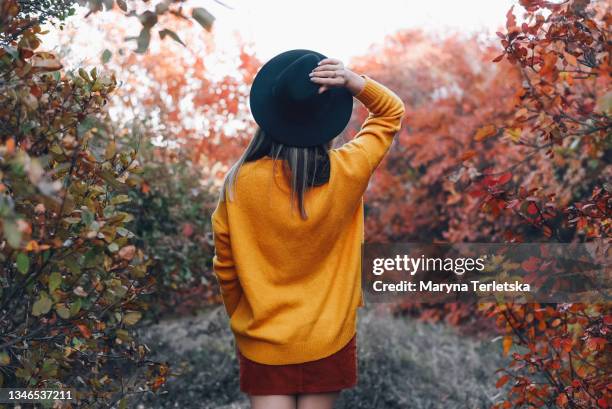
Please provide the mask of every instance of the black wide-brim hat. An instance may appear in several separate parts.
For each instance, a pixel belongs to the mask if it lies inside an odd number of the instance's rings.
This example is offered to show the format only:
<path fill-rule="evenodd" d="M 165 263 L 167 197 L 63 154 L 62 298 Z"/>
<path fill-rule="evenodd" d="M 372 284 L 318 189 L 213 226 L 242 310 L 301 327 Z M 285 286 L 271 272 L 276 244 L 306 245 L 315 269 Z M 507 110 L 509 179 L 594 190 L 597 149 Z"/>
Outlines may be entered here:
<path fill-rule="evenodd" d="M 256 122 L 266 135 L 273 140 L 288 146 L 307 147 L 325 144 L 342 132 L 350 120 L 353 103 L 352 94 L 345 88 L 331 88 L 320 94 L 318 92 L 320 85 L 311 81 L 309 74 L 325 56 L 317 52 L 303 49 L 297 49 L 284 52 L 274 57 L 261 67 L 255 78 L 251 87 L 249 101 L 252 114 Z"/>

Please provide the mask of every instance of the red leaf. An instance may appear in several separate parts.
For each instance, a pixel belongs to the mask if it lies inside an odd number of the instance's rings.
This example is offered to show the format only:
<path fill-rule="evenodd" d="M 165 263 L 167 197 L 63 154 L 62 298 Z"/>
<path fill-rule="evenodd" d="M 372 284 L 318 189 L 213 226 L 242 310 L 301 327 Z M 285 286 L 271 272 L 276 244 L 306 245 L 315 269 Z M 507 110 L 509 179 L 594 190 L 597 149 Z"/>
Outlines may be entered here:
<path fill-rule="evenodd" d="M 471 195 L 469 196 L 476 197 L 480 197 L 484 195 L 485 193 L 485 191 L 480 189 L 475 189 L 468 192 Z"/>
<path fill-rule="evenodd" d="M 565 407 L 567 405 L 568 401 L 568 400 L 567 396 L 563 393 L 562 393 L 558 395 L 556 399 L 556 404 L 561 407 Z"/>
<path fill-rule="evenodd" d="M 508 375 L 503 375 L 505 376 L 500 377 L 496 383 L 496 388 L 500 388 L 506 384 L 510 378 Z"/>
<path fill-rule="evenodd" d="M 504 59 L 505 54 L 506 53 L 502 54 L 493 59 L 492 62 L 499 62 Z"/>
<path fill-rule="evenodd" d="M 516 26 L 516 19 L 513 13 L 514 4 L 509 10 L 506 15 L 507 20 L 506 23 L 506 27 L 508 31 L 512 31 Z"/>
<path fill-rule="evenodd" d="M 39 86 L 33 85 L 31 86 L 30 87 L 30 93 L 37 98 L 40 98 L 42 95 L 42 91 Z"/>
<path fill-rule="evenodd" d="M 561 341 L 561 346 L 562 350 L 566 352 L 570 352 L 572 349 L 572 340 L 566 338 Z"/>
<path fill-rule="evenodd" d="M 78 328 L 82 335 L 86 338 L 91 338 L 91 333 L 88 327 L 84 324 L 76 324 Z"/>
<path fill-rule="evenodd" d="M 465 152 L 461 155 L 461 160 L 464 161 L 469 159 L 475 156 L 476 155 L 476 151 L 472 150 L 469 150 Z"/>
<path fill-rule="evenodd" d="M 528 213 L 532 215 L 537 214 L 538 210 L 537 206 L 532 202 L 530 202 L 527 209 Z"/>
<path fill-rule="evenodd" d="M 524 270 L 531 273 L 537 271 L 538 268 L 540 264 L 540 259 L 537 258 L 533 256 L 530 257 L 530 258 L 524 261 L 523 261 L 521 265 Z"/>
<path fill-rule="evenodd" d="M 497 181 L 497 184 L 502 185 L 506 183 L 512 179 L 512 175 L 513 176 L 511 172 L 506 172 L 499 177 Z"/>
<path fill-rule="evenodd" d="M 594 338 L 589 338 L 586 342 L 586 346 L 591 350 L 597 350 L 604 349 L 606 344 L 607 344 L 607 340 L 605 338 L 597 337 L 592 337 Z"/>
<path fill-rule="evenodd" d="M 193 225 L 192 227 L 191 223 L 185 223 L 183 226 L 182 230 L 182 234 L 186 237 L 190 237 L 193 234 L 194 230 Z"/>
<path fill-rule="evenodd" d="M 517 204 L 521 202 L 517 199 L 513 199 L 508 202 L 507 203 L 506 208 L 512 208 L 516 207 Z"/>

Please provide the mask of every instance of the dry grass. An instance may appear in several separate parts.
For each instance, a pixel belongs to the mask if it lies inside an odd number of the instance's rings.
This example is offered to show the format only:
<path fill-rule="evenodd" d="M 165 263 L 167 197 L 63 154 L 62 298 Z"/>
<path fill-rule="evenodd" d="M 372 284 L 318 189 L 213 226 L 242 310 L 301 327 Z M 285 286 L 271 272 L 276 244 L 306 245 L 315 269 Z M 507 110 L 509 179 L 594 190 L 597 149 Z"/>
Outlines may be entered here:
<path fill-rule="evenodd" d="M 343 392 L 336 409 L 383 409 L 406 408 L 416 409 L 435 408 L 488 408 L 499 395 L 495 387 L 495 370 L 502 365 L 499 342 L 481 341 L 462 336 L 452 329 L 441 325 L 426 324 L 407 319 L 395 319 L 385 312 L 365 309 L 360 312 L 358 341 L 359 359 L 359 383 L 355 389 Z M 203 408 L 228 409 L 247 408 L 246 398 L 238 389 L 238 368 L 234 353 L 234 346 L 224 311 L 220 308 L 214 308 L 197 316 L 164 321 L 143 331 L 143 336 L 156 354 L 156 359 L 170 361 L 176 374 L 157 396 L 143 396 L 140 402 L 135 402 L 129 407 L 146 408 Z"/>

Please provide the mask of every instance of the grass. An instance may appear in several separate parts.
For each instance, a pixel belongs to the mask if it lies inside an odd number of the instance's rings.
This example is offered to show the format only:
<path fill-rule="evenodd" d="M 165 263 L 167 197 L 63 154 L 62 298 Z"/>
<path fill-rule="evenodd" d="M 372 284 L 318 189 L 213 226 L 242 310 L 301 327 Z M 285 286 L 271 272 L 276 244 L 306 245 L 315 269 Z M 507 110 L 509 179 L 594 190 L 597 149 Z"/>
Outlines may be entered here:
<path fill-rule="evenodd" d="M 359 358 L 359 382 L 356 388 L 344 391 L 336 405 L 336 409 L 391 409 L 400 408 L 423 409 L 427 408 L 462 409 L 489 408 L 500 396 L 495 387 L 495 370 L 503 365 L 500 343 L 473 339 L 441 324 L 428 324 L 402 318 L 395 318 L 384 311 L 371 308 L 360 310 L 359 330 L 357 339 Z M 171 362 L 175 376 L 155 395 L 143 395 L 139 402 L 132 402 L 131 407 L 139 408 L 226 409 L 248 408 L 246 397 L 239 391 L 238 366 L 235 356 L 233 339 L 229 330 L 226 316 L 223 308 L 213 308 L 196 316 L 163 321 L 142 331 L 142 335 L 155 354 L 154 359 Z"/>

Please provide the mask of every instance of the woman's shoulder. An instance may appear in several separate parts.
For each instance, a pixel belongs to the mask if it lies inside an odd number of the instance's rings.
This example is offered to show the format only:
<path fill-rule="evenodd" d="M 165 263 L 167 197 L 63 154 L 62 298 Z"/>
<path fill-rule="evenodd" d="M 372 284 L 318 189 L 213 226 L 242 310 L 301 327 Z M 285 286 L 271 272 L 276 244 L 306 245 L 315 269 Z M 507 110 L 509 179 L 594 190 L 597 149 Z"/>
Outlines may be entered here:
<path fill-rule="evenodd" d="M 349 141 L 340 146 L 329 151 L 330 162 L 332 174 L 348 179 L 367 183 L 371 173 L 370 170 L 371 166 L 366 155 L 361 147 Z"/>
<path fill-rule="evenodd" d="M 267 177 L 270 177 L 273 168 L 273 164 L 274 160 L 268 157 L 264 157 L 252 161 L 244 162 L 240 168 L 238 173 L 237 180 L 256 179 Z M 279 163 L 277 166 L 281 164 Z"/>

